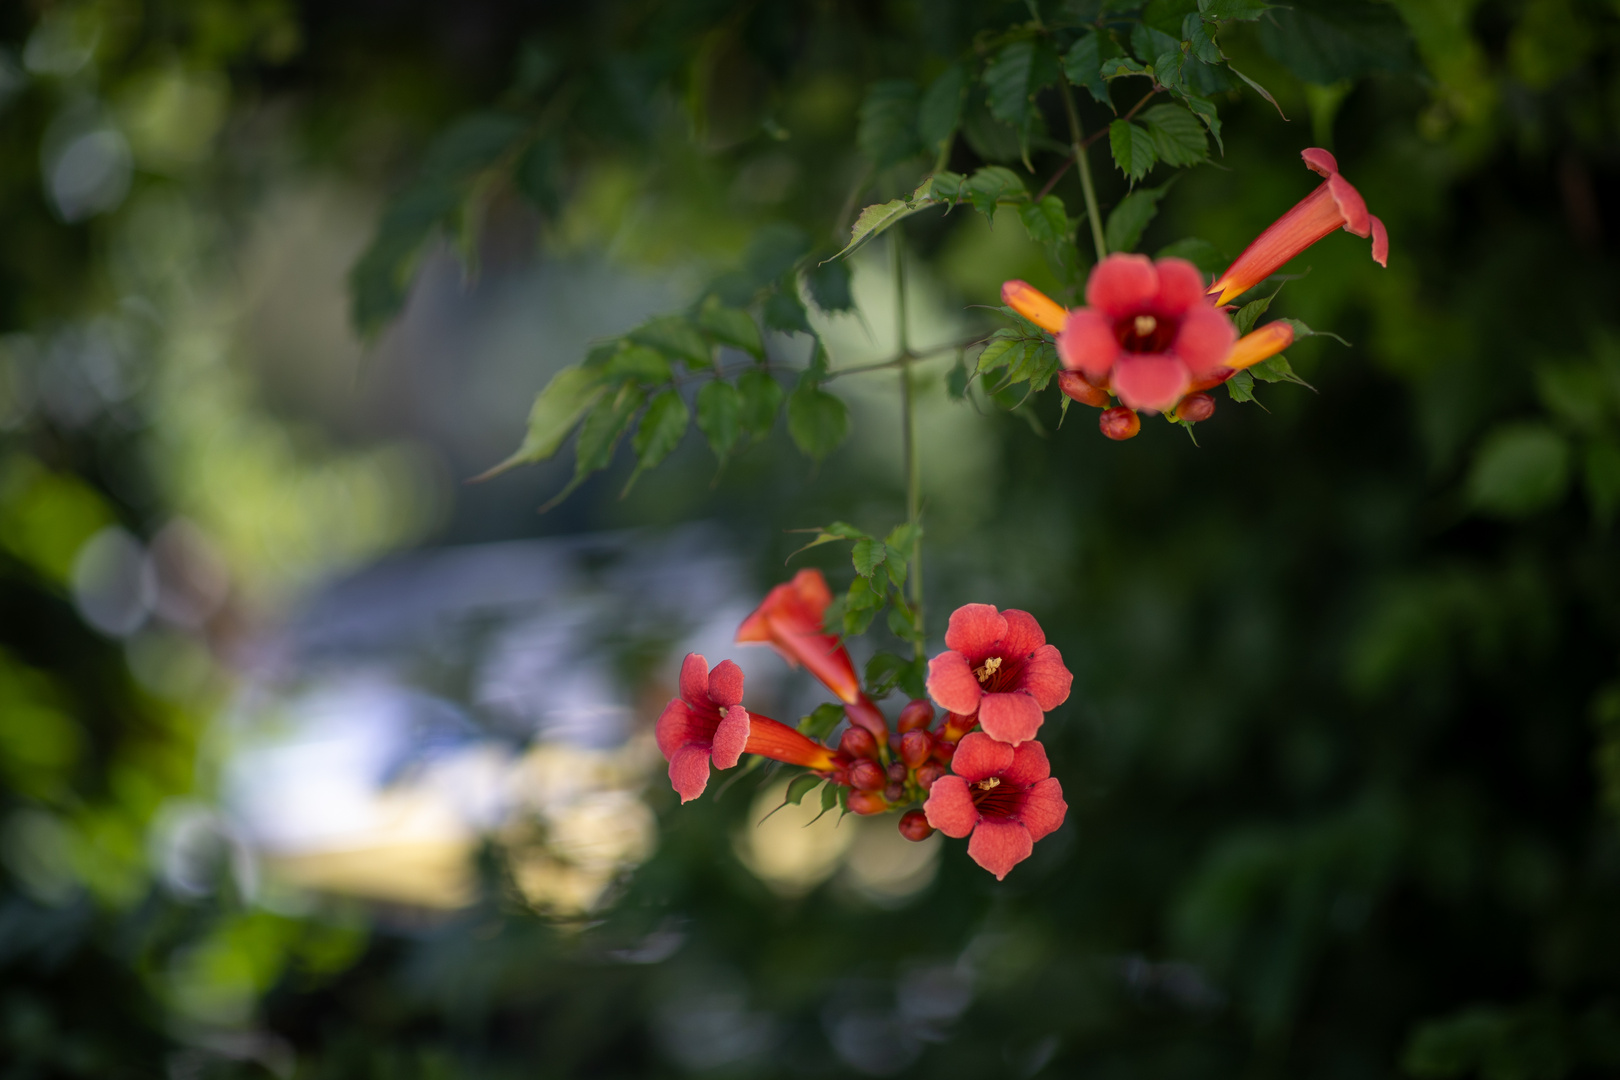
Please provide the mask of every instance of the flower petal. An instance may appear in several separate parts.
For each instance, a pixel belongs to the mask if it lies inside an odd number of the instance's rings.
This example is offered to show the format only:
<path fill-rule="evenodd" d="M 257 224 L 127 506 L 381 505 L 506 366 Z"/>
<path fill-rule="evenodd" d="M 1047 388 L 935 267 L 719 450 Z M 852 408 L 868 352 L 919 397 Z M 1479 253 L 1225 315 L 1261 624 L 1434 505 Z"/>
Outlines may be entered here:
<path fill-rule="evenodd" d="M 1001 774 L 1014 760 L 1013 748 L 992 738 L 985 733 L 975 731 L 963 737 L 951 759 L 951 770 L 970 784 Z"/>
<path fill-rule="evenodd" d="M 1325 177 L 1338 173 L 1339 169 L 1334 155 L 1322 148 L 1307 148 L 1301 152 L 1302 159 L 1309 168 Z"/>
<path fill-rule="evenodd" d="M 1029 613 L 1016 609 L 1008 609 L 1002 613 L 1007 625 L 1007 631 L 1001 643 L 1001 654 L 1006 657 L 1028 657 L 1045 644 L 1045 636 L 1037 620 Z"/>
<path fill-rule="evenodd" d="M 1008 872 L 1032 853 L 1033 839 L 1028 829 L 1022 824 L 1012 821 L 982 820 L 974 830 L 968 846 L 968 854 L 980 866 L 995 875 L 998 881 L 1003 880 Z"/>
<path fill-rule="evenodd" d="M 1203 377 L 1223 366 L 1230 366 L 1228 358 L 1238 337 L 1235 325 L 1226 313 L 1207 304 L 1201 304 L 1187 312 L 1182 321 L 1172 348 L 1194 379 Z"/>
<path fill-rule="evenodd" d="M 683 700 L 676 698 L 668 703 L 656 723 L 655 736 L 660 750 L 667 759 L 671 759 L 680 747 L 689 743 L 709 743 L 712 738 L 713 730 L 702 715 L 694 712 Z"/>
<path fill-rule="evenodd" d="M 687 654 L 683 662 L 679 681 L 681 698 L 691 705 L 701 707 L 708 703 L 708 682 L 709 672 L 706 658 L 696 652 Z"/>
<path fill-rule="evenodd" d="M 1178 258 L 1159 259 L 1155 264 L 1158 277 L 1158 293 L 1154 306 L 1159 314 L 1174 316 L 1195 308 L 1205 306 L 1204 295 L 1206 288 L 1204 276 L 1193 263 Z"/>
<path fill-rule="evenodd" d="M 1028 829 L 1033 841 L 1038 841 L 1062 826 L 1068 807 L 1062 796 L 1061 783 L 1055 778 L 1048 778 L 1035 783 L 1025 795 L 1025 801 L 1018 818 Z"/>
<path fill-rule="evenodd" d="M 1345 230 L 1357 236 L 1366 237 L 1370 231 L 1370 216 L 1363 198 L 1353 185 L 1339 174 L 1332 174 L 1328 180 L 1329 191 L 1343 218 Z"/>
<path fill-rule="evenodd" d="M 967 659 L 959 652 L 949 650 L 931 658 L 926 686 L 929 694 L 937 705 L 949 712 L 971 715 L 977 710 L 982 696 L 982 688 L 974 675 Z"/>
<path fill-rule="evenodd" d="M 1039 742 L 1031 740 L 1018 745 L 1014 750 L 1012 762 L 1001 774 L 1003 780 L 1023 787 L 1031 787 L 1050 777 L 1050 765 L 1044 746 Z"/>
<path fill-rule="evenodd" d="M 1121 356 L 1113 374 L 1113 388 L 1124 405 L 1135 410 L 1164 412 L 1174 406 L 1186 392 L 1191 380 L 1186 366 L 1176 357 L 1158 354 L 1126 354 Z"/>
<path fill-rule="evenodd" d="M 1113 320 L 1139 313 L 1153 301 L 1159 290 L 1158 274 L 1151 259 L 1144 255 L 1116 253 L 1108 256 L 1095 266 L 1088 279 L 1085 292 L 1087 303 Z"/>
<path fill-rule="evenodd" d="M 923 808 L 930 825 L 949 836 L 959 839 L 969 835 L 980 820 L 978 812 L 972 801 L 967 782 L 960 777 L 947 774 L 936 779 L 929 790 L 929 796 Z"/>
<path fill-rule="evenodd" d="M 748 741 L 751 725 L 750 713 L 742 706 L 736 704 L 723 707 L 721 719 L 713 735 L 712 755 L 715 768 L 728 769 L 736 765 Z"/>
<path fill-rule="evenodd" d="M 961 606 L 951 614 L 945 636 L 946 647 L 961 653 L 970 660 L 981 660 L 1005 636 L 1007 629 L 1006 621 L 993 605 L 976 603 Z"/>
<path fill-rule="evenodd" d="M 1382 221 L 1378 217 L 1369 215 L 1372 240 L 1372 258 L 1382 267 L 1387 267 L 1388 243 L 1387 231 Z"/>
<path fill-rule="evenodd" d="M 673 787 L 680 795 L 683 803 L 696 799 L 705 790 L 710 770 L 710 754 L 706 747 L 694 742 L 679 748 L 670 759 L 669 776 Z"/>
<path fill-rule="evenodd" d="M 707 690 L 708 699 L 715 705 L 722 707 L 736 705 L 742 701 L 744 677 L 740 668 L 735 662 L 728 659 L 716 666 L 709 675 Z"/>
<path fill-rule="evenodd" d="M 1060 652 L 1055 646 L 1043 645 L 1035 651 L 1027 663 L 1021 678 L 1019 688 L 1029 693 L 1043 711 L 1050 711 L 1067 701 L 1074 677 L 1063 663 Z"/>
<path fill-rule="evenodd" d="M 1057 351 L 1066 368 L 1083 372 L 1091 382 L 1100 383 L 1106 378 L 1122 351 L 1114 331 L 1112 320 L 1100 311 L 1087 308 L 1070 311 L 1063 332 L 1056 337 Z"/>
<path fill-rule="evenodd" d="M 1034 697 L 1022 690 L 1008 693 L 985 694 L 979 706 L 979 721 L 984 733 L 992 739 L 1014 746 L 1034 738 L 1044 719 L 1044 714 Z"/>
<path fill-rule="evenodd" d="M 825 610 L 832 603 L 832 594 L 821 571 L 813 568 L 807 568 L 799 571 L 791 581 L 791 586 L 798 599 L 814 615 L 815 623 L 819 626 Z"/>

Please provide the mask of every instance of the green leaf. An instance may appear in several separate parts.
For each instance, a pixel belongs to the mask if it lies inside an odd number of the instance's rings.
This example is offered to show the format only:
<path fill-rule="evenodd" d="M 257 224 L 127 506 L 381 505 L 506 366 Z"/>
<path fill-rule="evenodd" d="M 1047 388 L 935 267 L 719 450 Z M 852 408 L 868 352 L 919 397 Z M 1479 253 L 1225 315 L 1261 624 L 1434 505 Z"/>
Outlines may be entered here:
<path fill-rule="evenodd" d="M 1066 210 L 1060 198 L 1055 195 L 1047 195 L 1038 203 L 1031 201 L 1019 206 L 1019 215 L 1031 240 L 1045 244 L 1054 244 L 1066 241 L 1070 236 L 1070 226 Z"/>
<path fill-rule="evenodd" d="M 1562 499 L 1569 483 L 1571 449 L 1567 441 L 1552 428 L 1541 423 L 1520 423 L 1500 426 L 1487 435 L 1476 454 L 1466 484 L 1468 500 L 1478 510 L 1489 515 L 1509 518 L 1524 517 L 1552 507 Z"/>
<path fill-rule="evenodd" d="M 1119 55 L 1114 57 L 1105 57 L 1101 65 L 1102 76 L 1106 79 L 1110 79 L 1132 76 L 1147 76 L 1152 75 L 1143 64 L 1125 55 Z"/>
<path fill-rule="evenodd" d="M 907 606 L 899 605 L 890 607 L 886 620 L 889 630 L 898 638 L 909 641 L 915 640 L 920 636 L 913 613 Z"/>
<path fill-rule="evenodd" d="M 1064 71 L 1070 82 L 1077 86 L 1084 87 L 1098 103 L 1113 109 L 1108 86 L 1101 73 L 1101 65 L 1105 55 L 1117 55 L 1117 47 L 1107 35 L 1099 31 L 1090 31 L 1076 41 L 1064 59 Z"/>
<path fill-rule="evenodd" d="M 1236 402 L 1251 402 L 1255 401 L 1253 393 L 1253 378 L 1249 370 L 1239 370 L 1225 381 L 1225 385 L 1232 400 Z"/>
<path fill-rule="evenodd" d="M 816 533 L 815 538 L 790 554 L 789 558 L 811 548 L 843 540 L 858 540 L 868 537 L 865 532 L 845 522 L 835 521 L 829 525 L 808 529 L 788 530 L 797 533 Z"/>
<path fill-rule="evenodd" d="M 912 662 L 893 653 L 880 651 L 874 654 L 865 666 L 865 683 L 867 695 L 879 700 L 888 695 L 899 682 L 902 676 L 911 666 Z"/>
<path fill-rule="evenodd" d="M 843 258 L 871 239 L 879 235 L 920 208 L 913 207 L 907 199 L 897 199 L 884 203 L 866 207 L 858 216 L 852 228 L 850 242 L 833 258 Z"/>
<path fill-rule="evenodd" d="M 1190 111 L 1178 105 L 1164 104 L 1147 110 L 1140 116 L 1151 137 L 1154 150 L 1159 160 L 1173 166 L 1186 166 L 1204 161 L 1208 158 L 1207 141 L 1204 126 Z"/>
<path fill-rule="evenodd" d="M 927 152 L 937 155 L 944 150 L 960 123 L 966 86 L 966 72 L 960 64 L 952 64 L 931 83 L 919 102 L 917 118 L 917 130 L 920 141 Z"/>
<path fill-rule="evenodd" d="M 710 295 L 704 302 L 699 311 L 699 324 L 722 344 L 731 346 L 747 352 L 759 359 L 764 359 L 763 344 L 758 327 L 753 318 L 744 310 L 724 305 L 718 296 Z"/>
<path fill-rule="evenodd" d="M 569 433 L 605 389 L 601 370 L 572 366 L 558 371 L 536 398 L 531 408 L 526 434 L 518 450 L 506 459 L 473 479 L 481 482 L 518 465 L 538 462 L 549 458 L 555 453 Z"/>
<path fill-rule="evenodd" d="M 1148 26 L 1170 36 L 1178 33 L 1183 25 L 1185 16 L 1197 13 L 1197 0 L 1149 0 L 1142 12 L 1141 19 Z"/>
<path fill-rule="evenodd" d="M 1181 35 L 1187 45 L 1190 56 L 1209 64 L 1217 64 L 1223 61 L 1224 57 L 1215 40 L 1216 27 L 1214 23 L 1204 21 L 1197 12 L 1186 15 L 1181 30 Z"/>
<path fill-rule="evenodd" d="M 802 381 L 787 402 L 788 429 L 791 437 L 800 450 L 817 462 L 822 460 L 842 443 L 848 434 L 849 426 L 848 410 L 842 400 L 822 390 L 812 382 Z"/>
<path fill-rule="evenodd" d="M 852 559 L 855 570 L 861 577 L 869 579 L 883 564 L 887 556 L 886 549 L 882 543 L 870 537 L 865 537 L 855 542 L 852 549 Z"/>
<path fill-rule="evenodd" d="M 1017 331 L 1009 329 L 1002 329 L 996 331 L 979 355 L 975 371 L 981 374 L 1007 364 L 1011 358 L 1011 353 L 1027 339 Z"/>
<path fill-rule="evenodd" d="M 1109 215 L 1105 228 L 1105 238 L 1109 250 L 1129 252 L 1134 250 L 1144 230 L 1156 215 L 1158 203 L 1171 187 L 1168 183 L 1155 188 L 1140 190 L 1127 195 Z"/>
<path fill-rule="evenodd" d="M 706 367 L 712 363 L 712 354 L 710 346 L 699 330 L 681 316 L 666 315 L 653 318 L 630 332 L 629 336 L 631 340 L 651 347 L 682 360 L 692 369 Z"/>
<path fill-rule="evenodd" d="M 1311 385 L 1295 373 L 1286 357 L 1282 354 L 1278 354 L 1247 368 L 1253 377 L 1263 382 L 1289 382 L 1315 390 Z"/>
<path fill-rule="evenodd" d="M 1243 305 L 1233 316 L 1237 331 L 1240 336 L 1249 334 L 1258 320 L 1267 310 L 1277 293 L 1269 295 Z"/>
<path fill-rule="evenodd" d="M 875 586 L 868 577 L 858 577 L 852 581 L 846 596 L 846 619 L 848 613 L 874 611 L 881 608 L 887 601 L 887 588 L 882 586 Z"/>
<path fill-rule="evenodd" d="M 555 218 L 561 210 L 561 192 L 564 157 L 560 142 L 554 138 L 543 138 L 532 143 L 519 159 L 513 170 L 513 185 L 535 208 L 548 218 Z"/>
<path fill-rule="evenodd" d="M 848 265 L 841 259 L 834 258 L 808 268 L 805 276 L 811 299 L 819 310 L 829 313 L 852 310 L 854 306 L 850 285 L 850 273 Z"/>
<path fill-rule="evenodd" d="M 585 418 L 576 446 L 576 478 L 609 466 L 619 439 L 628 429 L 636 413 L 646 398 L 645 390 L 632 384 L 626 384 L 611 396 L 604 395 Z"/>
<path fill-rule="evenodd" d="M 715 455 L 723 462 L 735 446 L 740 434 L 741 396 L 737 387 L 718 379 L 703 385 L 696 398 L 698 428 L 702 431 Z"/>
<path fill-rule="evenodd" d="M 840 793 L 843 789 L 841 785 L 828 783 L 822 788 L 821 799 L 821 813 L 824 814 L 839 805 Z"/>
<path fill-rule="evenodd" d="M 809 249 L 809 241 L 802 229 L 789 223 L 774 222 L 755 230 L 743 261 L 756 287 L 765 285 L 780 278 L 799 261 Z"/>
<path fill-rule="evenodd" d="M 1206 274 L 1214 274 L 1224 267 L 1228 261 L 1210 242 L 1199 238 L 1183 238 L 1161 248 L 1155 255 L 1155 259 L 1172 258 L 1181 258 L 1191 262 Z"/>
<path fill-rule="evenodd" d="M 1281 319 L 1277 321 L 1287 323 L 1293 330 L 1296 341 L 1315 336 L 1323 336 L 1328 337 L 1348 347 L 1349 343 L 1343 337 L 1331 332 L 1314 330 L 1302 321 L 1295 319 Z"/>
<path fill-rule="evenodd" d="M 668 361 L 662 352 L 643 345 L 627 343 L 621 346 L 609 359 L 602 369 L 603 376 L 610 380 L 623 379 L 649 384 L 656 384 L 670 381 L 673 375 Z"/>
<path fill-rule="evenodd" d="M 1022 124 L 1028 109 L 1032 75 L 1035 63 L 1035 41 L 1028 39 L 1006 45 L 992 58 L 983 75 L 991 115 L 1002 122 L 1018 126 Z"/>
<path fill-rule="evenodd" d="M 1258 93 L 1269 103 L 1273 106 L 1283 119 L 1287 119 L 1276 100 L 1268 90 L 1255 80 L 1228 64 L 1227 69 Z"/>
<path fill-rule="evenodd" d="M 449 181 L 423 180 L 413 184 L 388 204 L 371 244 L 350 271 L 351 318 L 362 338 L 371 339 L 404 307 L 420 254 L 428 237 L 451 217 L 463 201 L 462 186 Z"/>
<path fill-rule="evenodd" d="M 756 368 L 743 372 L 736 384 L 739 397 L 739 421 L 742 429 L 756 440 L 768 435 L 775 422 L 775 417 L 784 396 L 780 384 L 766 371 Z"/>
<path fill-rule="evenodd" d="M 631 487 L 643 472 L 658 465 L 672 452 L 686 432 L 690 418 L 689 410 L 677 390 L 669 389 L 658 394 L 651 400 L 632 441 L 632 446 L 638 458 L 637 466 L 625 486 L 624 493 L 628 493 Z"/>
<path fill-rule="evenodd" d="M 1224 155 L 1224 146 L 1221 136 L 1221 125 L 1216 108 L 1213 102 L 1204 98 L 1195 96 L 1189 96 L 1185 99 L 1188 106 L 1206 126 L 1217 143 L 1218 148 Z"/>
<path fill-rule="evenodd" d="M 967 392 L 967 385 L 972 377 L 964 364 L 958 363 L 951 368 L 946 377 L 946 384 L 948 395 L 951 399 L 959 401 L 965 400 Z"/>
<path fill-rule="evenodd" d="M 764 310 L 764 320 L 767 327 L 785 333 L 813 334 L 813 330 L 809 324 L 806 309 L 796 294 L 788 292 L 785 286 L 772 293 L 765 303 Z"/>
<path fill-rule="evenodd" d="M 907 553 L 905 558 L 909 559 L 921 534 L 920 526 L 909 523 L 903 523 L 893 528 L 885 539 L 887 545 L 899 551 Z"/>
<path fill-rule="evenodd" d="M 1268 55 L 1304 81 L 1323 85 L 1355 79 L 1380 71 L 1407 75 L 1420 70 L 1410 33 L 1395 6 L 1363 0 L 1291 0 L 1287 6 L 1279 6 L 1257 25 L 1260 43 Z"/>
<path fill-rule="evenodd" d="M 466 178 L 494 164 L 529 129 L 529 121 L 519 115 L 489 111 L 472 114 L 460 119 L 434 139 L 423 159 L 422 171 L 424 175 L 439 178 Z"/>
<path fill-rule="evenodd" d="M 1610 420 L 1611 404 L 1608 389 L 1609 380 L 1601 369 L 1591 364 L 1566 364 L 1544 363 L 1537 366 L 1534 374 L 1538 398 L 1547 409 L 1563 423 L 1579 431 L 1592 433 L 1602 430 Z"/>
<path fill-rule="evenodd" d="M 830 703 L 825 703 L 818 706 L 809 714 L 800 719 L 796 729 L 812 739 L 824 740 L 846 716 L 841 705 Z"/>
<path fill-rule="evenodd" d="M 817 787 L 824 783 L 824 778 L 813 773 L 805 773 L 790 781 L 786 791 L 785 799 L 787 803 L 794 805 L 800 805 L 804 796 Z"/>
<path fill-rule="evenodd" d="M 1620 506 L 1620 445 L 1605 439 L 1594 441 L 1589 445 L 1585 459 L 1584 477 L 1586 493 L 1595 518 L 1606 527 L 1612 523 Z"/>
<path fill-rule="evenodd" d="M 858 148 L 879 170 L 912 156 L 922 150 L 917 137 L 918 89 L 916 83 L 903 79 L 890 79 L 873 83 L 859 109 L 856 138 Z"/>
<path fill-rule="evenodd" d="M 1155 154 L 1152 137 L 1147 130 L 1129 121 L 1117 120 L 1110 124 L 1109 135 L 1110 148 L 1116 164 L 1125 175 L 1132 180 L 1138 180 L 1145 176 L 1155 162 Z"/>
<path fill-rule="evenodd" d="M 1257 20 L 1272 6 L 1259 0 L 1199 0 L 1199 11 L 1206 18 L 1214 20 L 1228 20 L 1251 21 Z"/>
<path fill-rule="evenodd" d="M 991 165 L 977 170 L 966 182 L 966 194 L 976 209 L 993 222 L 997 205 L 1002 202 L 1012 202 L 1027 199 L 1027 191 L 1021 178 L 1006 167 Z"/>

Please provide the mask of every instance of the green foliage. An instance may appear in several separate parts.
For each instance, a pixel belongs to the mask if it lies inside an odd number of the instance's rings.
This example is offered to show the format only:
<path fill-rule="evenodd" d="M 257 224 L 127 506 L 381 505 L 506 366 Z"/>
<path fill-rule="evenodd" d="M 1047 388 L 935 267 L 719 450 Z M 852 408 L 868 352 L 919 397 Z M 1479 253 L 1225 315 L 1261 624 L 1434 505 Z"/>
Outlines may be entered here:
<path fill-rule="evenodd" d="M 841 704 L 825 703 L 818 706 L 809 714 L 802 718 L 797 725 L 797 730 L 814 739 L 823 740 L 846 718 Z"/>
<path fill-rule="evenodd" d="M 1174 105 L 1161 105 L 1150 108 L 1140 115 L 1150 136 L 1154 154 L 1160 162 L 1173 166 L 1185 166 L 1200 163 L 1208 158 L 1208 146 L 1203 124 L 1187 109 Z"/>
<path fill-rule="evenodd" d="M 966 72 L 961 64 L 953 64 L 932 81 L 919 102 L 917 122 L 918 136 L 926 152 L 939 155 L 948 147 L 960 123 L 964 98 L 968 85 Z"/>
<path fill-rule="evenodd" d="M 788 430 L 794 442 L 806 455 L 819 462 L 824 459 L 848 437 L 849 431 L 848 409 L 841 399 L 821 389 L 813 381 L 803 380 L 787 400 Z"/>
<path fill-rule="evenodd" d="M 1156 152 L 1152 135 L 1140 125 L 1122 119 L 1111 122 L 1109 130 L 1109 142 L 1112 155 L 1116 165 L 1128 178 L 1134 181 L 1143 178 L 1156 162 Z"/>
<path fill-rule="evenodd" d="M 1105 236 L 1110 251 L 1133 251 L 1139 241 L 1143 231 L 1157 213 L 1158 203 L 1169 190 L 1169 183 L 1156 188 L 1139 190 L 1127 195 L 1109 215 L 1105 229 Z"/>
<path fill-rule="evenodd" d="M 518 465 L 538 462 L 550 458 L 605 389 L 605 380 L 599 368 L 567 367 L 556 373 L 536 398 L 530 412 L 526 434 L 519 450 L 478 478 L 486 479 Z"/>
<path fill-rule="evenodd" d="M 1524 517 L 1547 509 L 1562 499 L 1569 484 L 1571 450 L 1567 441 L 1549 426 L 1531 423 L 1503 425 L 1492 431 L 1479 446 L 1467 479 L 1467 490 L 1470 503 L 1484 513 L 1505 517 Z"/>
<path fill-rule="evenodd" d="M 1369 0 L 1300 0 L 1294 4 L 1279 6 L 1258 23 L 1260 40 L 1270 56 L 1305 81 L 1325 85 L 1378 72 L 1412 73 L 1419 70 L 1408 31 L 1395 7 Z"/>
<path fill-rule="evenodd" d="M 672 452 L 686 432 L 690 419 L 690 411 L 676 390 L 670 389 L 655 396 L 649 403 L 631 444 L 638 460 L 637 465 L 623 491 L 627 493 L 638 477 L 646 470 L 657 466 Z M 711 386 L 727 385 L 714 382 Z"/>
<path fill-rule="evenodd" d="M 696 397 L 697 423 L 717 458 L 723 463 L 737 443 L 742 431 L 742 395 L 738 387 L 718 379 L 703 385 Z"/>

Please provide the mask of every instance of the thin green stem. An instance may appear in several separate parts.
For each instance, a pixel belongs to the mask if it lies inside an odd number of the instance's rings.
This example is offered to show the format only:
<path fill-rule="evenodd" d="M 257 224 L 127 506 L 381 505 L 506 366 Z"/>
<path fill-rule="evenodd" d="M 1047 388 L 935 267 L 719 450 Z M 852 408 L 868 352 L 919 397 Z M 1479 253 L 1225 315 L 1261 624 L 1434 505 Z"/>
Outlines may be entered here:
<path fill-rule="evenodd" d="M 1099 262 L 1107 256 L 1107 247 L 1084 138 L 1071 86 L 1065 77 L 1060 83 L 1070 129 L 1072 146 L 1086 203 L 1087 215 Z"/>
<path fill-rule="evenodd" d="M 893 233 L 892 245 L 897 314 L 897 337 L 901 395 L 903 456 L 907 487 L 907 520 L 913 536 L 908 582 L 917 627 L 923 626 L 923 601 L 920 518 L 921 514 L 920 461 L 916 446 L 912 368 L 914 358 L 909 345 L 907 296 L 904 252 L 899 229 Z M 920 635 L 914 642 L 915 657 L 923 658 L 925 646 Z"/>

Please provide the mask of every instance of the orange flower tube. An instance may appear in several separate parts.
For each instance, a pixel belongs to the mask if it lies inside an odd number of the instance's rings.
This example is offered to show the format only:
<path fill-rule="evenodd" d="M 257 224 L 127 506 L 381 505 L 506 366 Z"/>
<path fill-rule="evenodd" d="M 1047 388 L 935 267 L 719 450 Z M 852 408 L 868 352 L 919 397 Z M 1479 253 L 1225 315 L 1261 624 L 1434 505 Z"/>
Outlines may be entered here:
<path fill-rule="evenodd" d="M 821 772 L 831 772 L 838 767 L 836 751 L 811 739 L 795 729 L 770 718 L 750 713 L 750 729 L 742 752 L 762 756 L 786 763 L 805 767 Z"/>
<path fill-rule="evenodd" d="M 1258 329 L 1238 340 L 1225 362 L 1226 366 L 1235 371 L 1253 366 L 1281 352 L 1294 342 L 1294 333 L 1290 324 L 1283 321 L 1276 321 Z"/>

